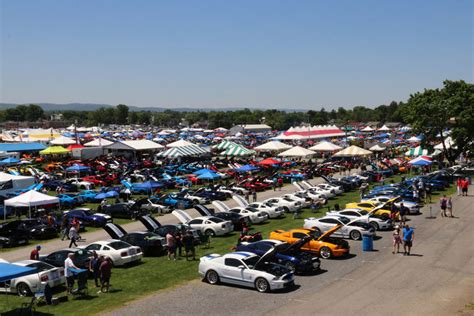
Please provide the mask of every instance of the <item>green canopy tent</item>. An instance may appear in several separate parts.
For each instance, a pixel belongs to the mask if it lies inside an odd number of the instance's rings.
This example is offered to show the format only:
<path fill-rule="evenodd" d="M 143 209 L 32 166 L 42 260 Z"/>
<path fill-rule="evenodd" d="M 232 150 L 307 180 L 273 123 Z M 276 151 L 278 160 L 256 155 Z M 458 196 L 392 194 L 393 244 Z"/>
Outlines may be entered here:
<path fill-rule="evenodd" d="M 253 150 L 248 149 L 240 145 L 235 145 L 237 146 L 229 147 L 219 155 L 226 156 L 246 156 L 255 154 L 256 152 Z"/>
<path fill-rule="evenodd" d="M 61 146 L 51 146 L 39 152 L 42 155 L 61 155 L 68 154 L 71 152 L 65 148 Z"/>

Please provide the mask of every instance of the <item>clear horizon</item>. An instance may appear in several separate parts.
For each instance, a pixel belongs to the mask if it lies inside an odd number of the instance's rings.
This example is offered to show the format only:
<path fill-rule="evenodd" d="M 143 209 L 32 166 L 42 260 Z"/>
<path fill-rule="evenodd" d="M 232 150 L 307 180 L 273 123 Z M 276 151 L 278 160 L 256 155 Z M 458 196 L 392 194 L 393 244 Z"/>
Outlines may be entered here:
<path fill-rule="evenodd" d="M 383 2 L 372 0 L 362 2 L 344 1 L 333 2 L 301 1 L 294 3 L 266 0 L 255 2 L 190 1 L 185 3 L 157 1 L 119 2 L 110 0 L 86 1 L 29 0 L 11 1 L 0 0 L 1 32 L 0 65 L 0 103 L 83 103 L 116 105 L 120 103 L 140 107 L 223 109 L 227 107 L 239 108 L 288 109 L 352 108 L 359 105 L 373 107 L 393 101 L 406 101 L 411 94 L 426 88 L 439 88 L 446 79 L 473 82 L 473 1 L 411 1 Z"/>

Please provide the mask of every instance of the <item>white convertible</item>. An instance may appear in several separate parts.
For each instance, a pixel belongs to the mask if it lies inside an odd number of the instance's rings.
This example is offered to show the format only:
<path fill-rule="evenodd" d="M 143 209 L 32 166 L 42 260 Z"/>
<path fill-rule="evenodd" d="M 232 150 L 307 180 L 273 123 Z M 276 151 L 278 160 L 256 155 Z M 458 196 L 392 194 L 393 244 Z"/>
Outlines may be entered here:
<path fill-rule="evenodd" d="M 27 267 L 35 269 L 31 273 L 14 279 L 9 282 L 9 287 L 0 286 L 0 292 L 15 293 L 21 296 L 29 296 L 39 291 L 43 291 L 47 283 L 52 288 L 61 285 L 65 283 L 64 268 L 58 268 L 44 262 L 33 260 L 25 260 L 21 261 L 15 262 L 13 264 L 24 267 Z"/>
<path fill-rule="evenodd" d="M 211 254 L 200 258 L 199 269 L 199 273 L 209 284 L 227 283 L 254 288 L 260 292 L 266 292 L 274 290 L 288 288 L 294 286 L 294 273 L 286 267 L 275 263 L 271 263 L 267 262 L 267 258 L 274 255 L 276 250 L 274 247 L 261 257 L 252 253 L 246 252 L 236 252 L 223 255 L 215 254 Z"/>
<path fill-rule="evenodd" d="M 189 225 L 192 228 L 201 231 L 203 234 L 215 236 L 221 236 L 229 233 L 233 231 L 233 226 L 232 222 L 224 220 L 220 218 L 213 216 L 205 216 L 197 217 L 193 219 L 189 214 L 182 210 L 175 210 L 171 213 L 183 224 Z"/>
<path fill-rule="evenodd" d="M 99 241 L 95 242 L 88 245 L 84 247 L 80 247 L 90 251 L 96 251 L 100 255 L 110 258 L 114 266 L 120 266 L 141 260 L 143 256 L 143 253 L 140 247 L 133 246 L 123 241 L 115 239 L 109 239 L 111 240 Z"/>
<path fill-rule="evenodd" d="M 325 214 L 328 216 L 343 216 L 353 220 L 359 219 L 361 221 L 369 223 L 374 229 L 379 230 L 384 230 L 391 229 L 393 226 L 392 220 L 388 218 L 378 216 L 374 214 L 369 214 L 369 212 L 365 210 L 354 208 L 349 208 L 351 209 L 346 209 L 338 211 L 330 211 Z"/>
<path fill-rule="evenodd" d="M 322 218 L 308 218 L 304 220 L 304 228 L 309 229 L 314 229 L 319 232 L 325 232 L 337 225 L 342 225 L 342 227 L 338 230 L 333 233 L 333 236 L 338 237 L 349 238 L 355 240 L 360 240 L 362 237 L 362 235 L 366 235 L 375 236 L 375 229 L 368 224 L 357 220 L 350 220 L 349 218 L 341 216 L 327 216 Z"/>

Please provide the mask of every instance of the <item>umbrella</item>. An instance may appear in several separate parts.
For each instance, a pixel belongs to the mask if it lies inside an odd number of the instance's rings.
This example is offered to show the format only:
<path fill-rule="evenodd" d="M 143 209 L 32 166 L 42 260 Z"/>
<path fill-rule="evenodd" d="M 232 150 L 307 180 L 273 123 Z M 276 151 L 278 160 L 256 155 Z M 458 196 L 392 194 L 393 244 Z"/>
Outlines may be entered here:
<path fill-rule="evenodd" d="M 272 158 L 268 158 L 263 160 L 259 162 L 258 163 L 258 164 L 264 166 L 268 166 L 277 165 L 281 163 L 280 161 Z"/>
<path fill-rule="evenodd" d="M 205 172 L 201 174 L 196 178 L 204 180 L 213 180 L 221 178 L 219 177 L 221 176 L 213 172 Z"/>
<path fill-rule="evenodd" d="M 66 171 L 71 172 L 82 172 L 89 171 L 90 169 L 90 167 L 85 166 L 77 164 L 74 164 L 73 166 L 66 168 Z"/>
<path fill-rule="evenodd" d="M 0 165 L 4 165 L 15 164 L 20 163 L 20 159 L 19 161 L 18 159 L 11 157 L 4 159 L 0 161 Z"/>

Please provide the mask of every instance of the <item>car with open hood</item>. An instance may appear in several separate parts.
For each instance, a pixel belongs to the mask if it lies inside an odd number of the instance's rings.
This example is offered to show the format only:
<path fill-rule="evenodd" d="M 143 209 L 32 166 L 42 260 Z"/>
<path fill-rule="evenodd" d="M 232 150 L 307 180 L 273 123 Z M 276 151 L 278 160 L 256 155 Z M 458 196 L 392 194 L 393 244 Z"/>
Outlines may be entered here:
<path fill-rule="evenodd" d="M 236 207 L 230 208 L 225 204 L 220 201 L 213 201 L 212 204 L 217 209 L 222 212 L 230 212 L 242 215 L 244 216 L 248 216 L 249 219 L 252 224 L 256 224 L 265 222 L 268 218 L 268 216 L 265 212 L 257 210 L 257 209 L 249 207 Z"/>
<path fill-rule="evenodd" d="M 217 254 L 211 254 L 200 258 L 200 261 L 198 270 L 200 275 L 210 284 L 226 283 L 254 288 L 260 292 L 266 292 L 293 287 L 294 283 L 294 274 L 292 270 L 282 265 L 271 262 L 277 248 L 273 248 L 261 257 L 253 253 L 247 252 L 234 252 L 223 255 Z"/>
<path fill-rule="evenodd" d="M 292 212 L 290 213 L 298 212 L 303 206 L 301 202 L 299 201 L 294 200 L 288 197 L 272 197 L 274 198 L 269 198 L 263 201 L 263 203 L 273 206 L 281 207 L 287 213 Z"/>
<path fill-rule="evenodd" d="M 358 240 L 362 239 L 362 235 L 375 236 L 375 229 L 367 223 L 359 220 L 350 220 L 349 218 L 341 216 L 327 216 L 320 218 L 308 218 L 304 220 L 304 228 L 311 229 L 321 232 L 325 232 L 337 226 L 341 225 L 341 227 L 335 231 L 332 232 L 333 235 L 344 238 L 349 238 L 354 240 Z"/>
<path fill-rule="evenodd" d="M 319 258 L 315 257 L 308 252 L 302 251 L 301 247 L 309 241 L 313 237 L 307 236 L 292 244 L 278 240 L 274 240 L 270 239 L 252 242 L 241 242 L 236 247 L 236 251 L 245 251 L 254 253 L 258 255 L 263 255 L 272 248 L 275 247 L 277 251 L 273 257 L 275 263 L 278 263 L 284 265 L 298 273 L 305 274 L 314 272 L 320 269 L 320 262 Z"/>
<path fill-rule="evenodd" d="M 398 209 L 400 208 L 402 203 L 408 210 L 409 214 L 418 214 L 420 213 L 421 205 L 418 203 L 412 200 L 404 198 L 391 195 L 382 195 L 378 196 L 375 196 L 370 198 L 366 197 L 365 197 L 360 201 L 362 202 L 369 201 L 367 202 L 385 203 L 390 202 L 388 201 L 393 200 L 393 202 Z"/>
<path fill-rule="evenodd" d="M 104 226 L 104 230 L 114 239 L 118 239 L 126 242 L 134 246 L 137 246 L 141 248 L 145 256 L 156 256 L 161 255 L 165 253 L 167 249 L 166 243 L 166 239 L 162 237 L 157 234 L 150 232 L 145 232 L 137 231 L 128 233 L 123 227 L 117 224 L 109 223 Z"/>
<path fill-rule="evenodd" d="M 182 210 L 175 210 L 171 213 L 183 224 L 189 225 L 190 227 L 195 229 L 206 235 L 217 236 L 222 236 L 227 234 L 233 231 L 233 224 L 230 222 L 214 216 L 204 216 L 193 218 L 186 212 Z"/>
<path fill-rule="evenodd" d="M 134 207 L 141 209 L 142 209 L 153 214 L 161 214 L 170 213 L 171 211 L 171 207 L 169 206 L 164 205 L 160 204 L 158 200 L 153 198 L 144 198 L 139 200 L 134 203 Z"/>
<path fill-rule="evenodd" d="M 149 212 L 133 204 L 125 203 L 116 203 L 111 205 L 107 205 L 102 208 L 102 212 L 107 215 L 111 216 L 112 218 L 116 218 L 135 219 L 139 216 L 148 214 Z"/>
<path fill-rule="evenodd" d="M 39 291 L 43 291 L 46 285 L 48 285 L 52 288 L 65 284 L 64 267 L 55 267 L 45 262 L 34 260 L 23 260 L 21 261 L 13 262 L 12 264 L 33 269 L 30 273 L 11 280 L 9 286 L 0 287 L 0 292 L 12 293 L 16 293 L 21 296 L 30 296 Z"/>
<path fill-rule="evenodd" d="M 276 230 L 271 232 L 269 237 L 270 239 L 283 241 L 291 244 L 296 243 L 305 238 L 311 237 L 310 239 L 300 247 L 301 250 L 310 252 L 314 254 L 318 255 L 322 258 L 327 259 L 335 257 L 341 257 L 346 255 L 349 253 L 350 247 L 346 240 L 332 236 L 333 233 L 343 226 L 337 226 L 323 233 L 319 233 L 312 229 L 300 228 L 287 231 L 283 230 Z"/>
<path fill-rule="evenodd" d="M 374 214 L 382 217 L 389 218 L 390 218 L 390 215 L 391 211 L 389 206 L 388 205 L 389 201 L 383 203 L 370 201 L 366 201 L 349 203 L 346 204 L 345 208 L 349 208 L 351 209 L 356 208 L 368 211 L 369 212 L 373 211 Z M 399 219 L 399 215 L 397 211 L 395 218 L 395 219 Z M 373 210 L 376 209 L 375 211 Z"/>
<path fill-rule="evenodd" d="M 154 217 L 147 215 L 141 216 L 137 219 L 146 227 L 146 229 L 150 232 L 158 234 L 160 236 L 165 238 L 169 232 L 173 234 L 180 232 L 184 234 L 188 231 L 192 232 L 194 238 L 195 244 L 200 244 L 200 232 L 197 230 L 192 228 L 188 225 L 182 224 L 167 224 L 163 225 L 157 220 Z"/>
<path fill-rule="evenodd" d="M 264 214 L 266 214 L 268 218 L 278 218 L 284 216 L 285 211 L 284 211 L 283 207 L 272 205 L 268 203 L 255 202 L 249 203 L 244 197 L 237 195 L 233 195 L 232 197 L 237 203 L 240 207 L 247 208 L 256 209 Z"/>
<path fill-rule="evenodd" d="M 242 231 L 242 229 L 250 224 L 250 220 L 248 216 L 246 216 L 231 212 L 215 212 L 212 210 L 203 205 L 195 205 L 194 208 L 203 216 L 214 216 L 222 219 L 228 221 L 232 222 L 232 223 L 234 227 L 234 231 Z"/>
<path fill-rule="evenodd" d="M 97 251 L 96 253 L 105 257 L 109 258 L 114 266 L 121 266 L 132 263 L 140 261 L 143 257 L 143 253 L 140 247 L 134 246 L 128 243 L 121 240 L 115 239 L 108 240 L 103 240 L 94 242 L 86 246 L 80 247 L 89 252 Z"/>

